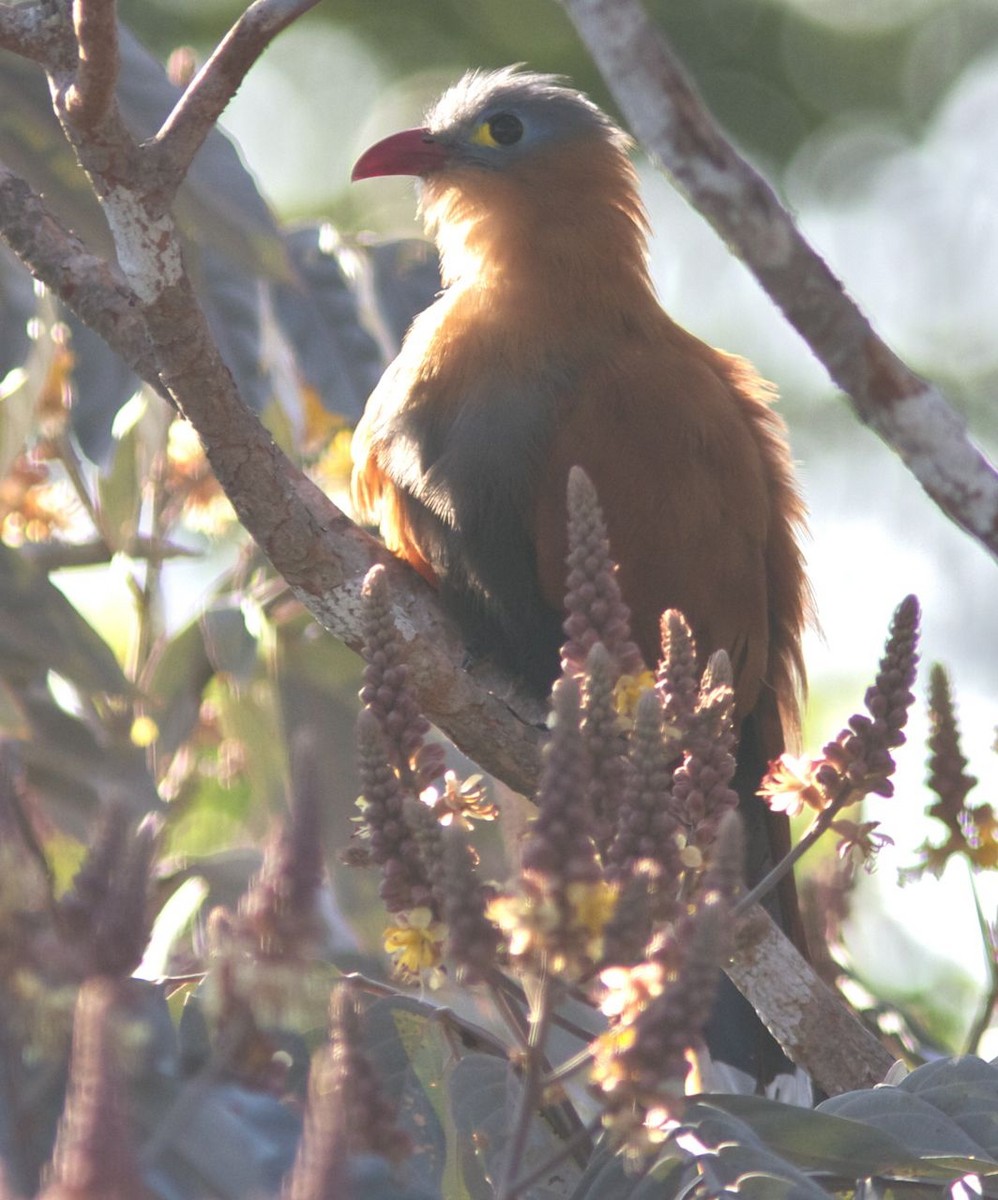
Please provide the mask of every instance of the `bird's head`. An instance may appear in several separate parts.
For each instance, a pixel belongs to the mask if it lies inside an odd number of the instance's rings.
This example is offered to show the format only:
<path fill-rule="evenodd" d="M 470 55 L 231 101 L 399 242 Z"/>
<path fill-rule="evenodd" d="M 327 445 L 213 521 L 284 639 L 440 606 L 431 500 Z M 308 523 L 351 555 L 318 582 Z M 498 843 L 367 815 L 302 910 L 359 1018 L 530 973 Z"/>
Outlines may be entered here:
<path fill-rule="evenodd" d="M 372 146 L 356 161 L 352 180 L 391 175 L 413 175 L 422 181 L 421 206 L 426 223 L 453 268 L 455 242 L 478 263 L 508 259 L 512 247 L 529 247 L 533 253 L 563 242 L 586 240 L 591 246 L 605 240 L 613 226 L 643 254 L 644 213 L 637 197 L 633 170 L 627 155 L 630 140 L 593 102 L 555 77 L 511 67 L 491 72 L 471 71 L 446 92 L 428 112 L 424 126 L 395 133 Z"/>
<path fill-rule="evenodd" d="M 491 72 L 470 71 L 441 97 L 428 112 L 425 125 L 393 134 L 367 149 L 352 171 L 352 180 L 389 175 L 412 175 L 427 179 L 436 175 L 464 171 L 507 172 L 568 144 L 588 143 L 597 146 L 601 142 L 623 151 L 629 140 L 597 106 L 581 93 L 564 85 L 557 76 L 533 73 L 513 67 Z"/>

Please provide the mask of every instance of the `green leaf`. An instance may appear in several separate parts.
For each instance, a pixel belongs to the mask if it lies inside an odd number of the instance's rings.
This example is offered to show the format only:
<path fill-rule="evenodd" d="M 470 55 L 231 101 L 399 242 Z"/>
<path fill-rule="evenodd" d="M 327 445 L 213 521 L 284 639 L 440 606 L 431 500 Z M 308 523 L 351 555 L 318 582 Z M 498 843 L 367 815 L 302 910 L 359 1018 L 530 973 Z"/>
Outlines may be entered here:
<path fill-rule="evenodd" d="M 725 1111 L 714 1101 L 731 1099 L 712 1097 L 687 1105 L 682 1124 L 683 1136 L 675 1138 L 682 1148 L 690 1151 L 707 1180 L 742 1194 L 778 1200 L 827 1200 L 828 1193 L 792 1163 L 771 1148 L 750 1124 Z"/>
<path fill-rule="evenodd" d="M 139 451 L 140 425 L 136 421 L 114 444 L 109 470 L 101 474 L 98 481 L 98 495 L 103 527 L 113 550 L 125 546 L 137 531 L 142 499 L 141 493 L 142 487 L 137 459 Z M 127 396 L 119 398 L 124 404 Z"/>
<path fill-rule="evenodd" d="M 443 1035 L 438 1010 L 413 998 L 397 996 L 378 1000 L 365 1014 L 364 1027 L 365 1045 L 386 1091 L 398 1106 L 399 1123 L 413 1140 L 414 1152 L 409 1161 L 409 1176 L 412 1181 L 432 1191 L 440 1191 L 451 1200 L 473 1200 L 466 1188 L 460 1171 L 458 1150 L 444 1092 L 444 1078 L 453 1050 Z"/>
<path fill-rule="evenodd" d="M 159 730 L 157 749 L 160 755 L 169 758 L 192 733 L 198 720 L 203 693 L 214 672 L 205 649 L 200 620 L 194 619 L 170 638 L 161 640 L 154 649 L 144 683 L 144 689 Z"/>
<path fill-rule="evenodd" d="M 41 569 L 23 555 L 0 544 L 0 612 L 4 613 L 0 627 L 0 674 L 22 680 L 45 675 L 52 670 L 88 694 L 126 695 L 132 690 L 111 649 Z"/>
<path fill-rule="evenodd" d="M 206 654 L 215 671 L 230 676 L 239 684 L 247 684 L 256 673 L 258 666 L 258 643 L 247 629 L 243 614 L 238 604 L 228 598 L 217 600 L 202 616 L 200 623 Z"/>
<path fill-rule="evenodd" d="M 462 1147 L 472 1154 L 465 1154 L 466 1169 L 465 1177 L 474 1196 L 490 1197 L 502 1176 L 523 1088 L 509 1062 L 495 1056 L 477 1053 L 465 1055 L 454 1068 L 449 1079 L 452 1115 Z M 527 1144 L 514 1178 L 527 1174 L 558 1155 L 562 1144 L 549 1126 L 538 1114 L 531 1121 Z M 523 1194 L 529 1200 L 553 1200 L 573 1195 L 581 1177 L 581 1172 L 569 1157 L 558 1163 L 542 1179 Z"/>
<path fill-rule="evenodd" d="M 998 1158 L 998 1067 L 975 1056 L 962 1056 L 930 1063 L 912 1072 L 898 1085 L 899 1091 L 911 1093 L 949 1116 L 983 1153 L 992 1158 Z"/>
<path fill-rule="evenodd" d="M 815 1111 L 783 1104 L 760 1097 L 735 1095 L 713 1095 L 701 1097 L 696 1109 L 720 1110 L 744 1122 L 769 1147 L 801 1168 L 854 1178 L 881 1174 L 900 1164 L 908 1164 L 913 1158 L 909 1145 L 888 1133 L 856 1119 L 846 1119 L 846 1113 L 834 1115 L 824 1110 Z"/>

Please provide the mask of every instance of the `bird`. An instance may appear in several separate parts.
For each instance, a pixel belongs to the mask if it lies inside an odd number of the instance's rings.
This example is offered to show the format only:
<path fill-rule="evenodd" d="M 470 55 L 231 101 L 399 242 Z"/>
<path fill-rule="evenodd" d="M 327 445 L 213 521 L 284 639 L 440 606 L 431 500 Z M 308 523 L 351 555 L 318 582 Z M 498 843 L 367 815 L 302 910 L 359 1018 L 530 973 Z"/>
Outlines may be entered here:
<path fill-rule="evenodd" d="M 567 545 L 566 488 L 570 468 L 580 465 L 596 487 L 635 640 L 649 664 L 658 660 L 661 614 L 669 607 L 683 612 L 704 655 L 724 648 L 732 665 L 740 747 L 735 780 L 749 821 L 747 874 L 751 882 L 790 847 L 787 819 L 767 812 L 754 793 L 765 769 L 797 736 L 805 677 L 801 638 L 812 609 L 801 546 L 806 516 L 774 390 L 746 360 L 708 345 L 680 326 L 662 309 L 650 278 L 647 251 L 649 226 L 630 155 L 632 141 L 604 111 L 564 79 L 518 67 L 468 72 L 434 104 L 421 127 L 395 133 L 365 150 L 352 170 L 353 181 L 396 174 L 417 177 L 421 220 L 439 250 L 443 291 L 416 319 L 369 400 L 353 436 L 352 497 L 358 517 L 380 528 L 385 544 L 437 587 L 475 653 L 486 653 L 544 695 L 559 671 Z M 784 922 L 800 931 L 793 892 L 783 898 Z"/>

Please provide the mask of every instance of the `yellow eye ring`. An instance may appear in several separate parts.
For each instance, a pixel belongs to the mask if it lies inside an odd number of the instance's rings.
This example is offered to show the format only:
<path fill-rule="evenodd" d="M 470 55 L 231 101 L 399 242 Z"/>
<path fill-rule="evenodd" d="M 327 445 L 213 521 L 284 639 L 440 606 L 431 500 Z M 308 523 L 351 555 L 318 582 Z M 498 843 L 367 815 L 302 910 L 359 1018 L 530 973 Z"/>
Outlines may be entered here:
<path fill-rule="evenodd" d="M 524 133 L 523 125 L 519 118 L 512 113 L 500 113 L 477 125 L 471 136 L 470 140 L 476 144 L 493 148 L 506 147 L 514 144 L 520 140 Z"/>
<path fill-rule="evenodd" d="M 486 146 L 492 148 L 498 147 L 499 143 L 495 139 L 489 127 L 489 122 L 481 122 L 474 130 L 470 137 L 470 141 L 478 145 Z"/>

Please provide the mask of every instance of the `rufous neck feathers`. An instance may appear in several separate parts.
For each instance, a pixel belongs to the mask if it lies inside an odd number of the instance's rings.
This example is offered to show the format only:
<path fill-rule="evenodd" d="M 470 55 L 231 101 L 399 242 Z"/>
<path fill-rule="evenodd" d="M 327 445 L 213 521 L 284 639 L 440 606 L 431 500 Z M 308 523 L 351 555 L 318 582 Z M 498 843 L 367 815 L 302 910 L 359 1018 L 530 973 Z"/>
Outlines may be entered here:
<path fill-rule="evenodd" d="M 545 291 L 554 305 L 565 304 L 567 296 L 586 303 L 594 292 L 647 295 L 650 290 L 646 260 L 647 219 L 638 194 L 635 172 L 625 153 L 614 145 L 589 139 L 580 139 L 551 149 L 506 171 L 458 168 L 431 176 L 424 183 L 420 207 L 425 226 L 439 247 L 445 284 L 514 294 L 528 292 L 537 301 Z"/>

